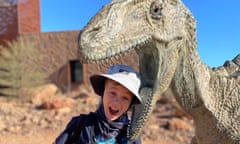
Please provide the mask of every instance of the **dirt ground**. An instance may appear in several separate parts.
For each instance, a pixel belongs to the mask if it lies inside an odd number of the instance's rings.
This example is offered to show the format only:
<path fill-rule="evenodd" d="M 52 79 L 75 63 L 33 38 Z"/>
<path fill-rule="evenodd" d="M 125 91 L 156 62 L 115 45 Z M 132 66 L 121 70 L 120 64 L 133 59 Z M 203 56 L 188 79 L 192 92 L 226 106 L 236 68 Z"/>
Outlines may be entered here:
<path fill-rule="evenodd" d="M 65 127 L 67 123 L 72 117 L 81 113 L 87 113 L 95 109 L 99 98 L 83 87 L 74 93 L 66 94 L 58 93 L 54 92 L 54 97 L 50 94 L 49 90 L 44 93 L 42 91 L 36 92 L 41 94 L 32 96 L 26 100 L 10 100 L 0 96 L 0 144 L 51 144 L 54 140 Z M 164 97 L 160 97 L 151 115 L 143 129 L 141 134 L 142 142 L 144 144 L 189 144 L 194 134 L 193 122 L 189 116 L 179 110 L 171 99 Z"/>

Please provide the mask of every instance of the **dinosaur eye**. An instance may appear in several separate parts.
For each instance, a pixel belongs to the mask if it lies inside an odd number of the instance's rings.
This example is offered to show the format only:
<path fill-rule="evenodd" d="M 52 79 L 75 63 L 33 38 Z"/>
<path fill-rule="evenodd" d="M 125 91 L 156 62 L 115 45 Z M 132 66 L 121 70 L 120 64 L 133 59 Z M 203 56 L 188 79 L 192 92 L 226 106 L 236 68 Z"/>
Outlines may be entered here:
<path fill-rule="evenodd" d="M 161 18 L 162 17 L 162 13 L 163 7 L 162 3 L 161 3 L 158 1 L 154 1 L 151 5 L 150 12 L 153 19 L 157 19 L 157 20 Z"/>

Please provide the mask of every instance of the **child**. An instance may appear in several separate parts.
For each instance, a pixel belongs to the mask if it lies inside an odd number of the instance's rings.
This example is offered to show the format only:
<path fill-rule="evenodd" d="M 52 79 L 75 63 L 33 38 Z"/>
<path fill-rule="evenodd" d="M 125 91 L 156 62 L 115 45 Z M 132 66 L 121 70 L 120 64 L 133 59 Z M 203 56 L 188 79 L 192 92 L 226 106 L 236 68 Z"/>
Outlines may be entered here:
<path fill-rule="evenodd" d="M 73 118 L 68 124 L 65 130 L 56 138 L 55 144 L 72 144 L 74 143 L 81 144 L 141 144 L 140 138 L 134 142 L 129 142 L 126 136 L 127 129 L 129 122 L 127 112 L 131 106 L 137 103 L 141 103 L 143 101 L 139 95 L 140 82 L 139 75 L 130 67 L 125 65 L 121 65 L 117 64 L 110 67 L 106 74 L 94 75 L 90 77 L 90 81 L 95 93 L 101 96 L 98 109 L 94 112 L 90 112 L 89 114 L 82 114 L 79 116 Z"/>

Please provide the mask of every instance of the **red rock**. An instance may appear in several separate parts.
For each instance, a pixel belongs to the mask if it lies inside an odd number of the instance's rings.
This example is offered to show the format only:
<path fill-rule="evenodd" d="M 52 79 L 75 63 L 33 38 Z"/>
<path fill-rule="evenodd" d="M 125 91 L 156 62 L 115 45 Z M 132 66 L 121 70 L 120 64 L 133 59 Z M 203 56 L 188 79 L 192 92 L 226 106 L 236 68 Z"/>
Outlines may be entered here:
<path fill-rule="evenodd" d="M 44 101 L 40 107 L 44 109 L 49 109 L 47 110 L 56 109 L 67 107 L 68 107 L 72 104 L 72 100 L 65 98 L 67 99 L 56 99 Z"/>
<path fill-rule="evenodd" d="M 43 101 L 49 99 L 57 94 L 58 90 L 57 86 L 53 84 L 48 84 L 44 85 L 32 88 L 22 88 L 19 93 L 20 97 L 26 97 L 31 98 L 31 102 L 34 104 L 38 105 L 39 104 Z"/>

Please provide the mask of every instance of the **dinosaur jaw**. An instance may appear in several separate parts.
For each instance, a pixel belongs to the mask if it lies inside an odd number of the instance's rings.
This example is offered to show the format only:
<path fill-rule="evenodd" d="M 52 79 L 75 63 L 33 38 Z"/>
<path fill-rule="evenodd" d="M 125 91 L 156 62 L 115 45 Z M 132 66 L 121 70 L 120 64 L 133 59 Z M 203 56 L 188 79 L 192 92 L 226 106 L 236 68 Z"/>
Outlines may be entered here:
<path fill-rule="evenodd" d="M 133 112 L 131 120 L 131 124 L 128 130 L 128 136 L 131 141 L 134 141 L 140 134 L 142 129 L 151 113 L 154 108 L 156 102 L 161 94 L 166 91 L 173 77 L 174 72 L 176 67 L 176 63 L 178 56 L 178 52 L 179 48 L 182 43 L 182 39 L 176 38 L 167 43 L 163 41 L 159 42 L 149 43 L 143 46 L 137 51 L 139 56 L 141 81 L 142 83 L 142 87 L 140 91 L 140 95 L 143 100 L 143 105 L 137 105 L 133 108 Z M 166 59 L 170 57 L 173 59 Z"/>
<path fill-rule="evenodd" d="M 80 33 L 79 42 L 79 57 L 81 62 L 86 63 L 108 63 L 106 62 L 111 61 L 118 60 L 120 56 L 121 57 L 128 53 L 132 50 L 134 49 L 136 50 L 143 45 L 149 41 L 151 41 L 151 37 L 149 36 L 144 36 L 130 39 L 126 39 L 124 36 L 122 39 L 118 35 L 112 38 L 108 38 L 108 35 L 104 35 L 100 34 L 102 32 L 98 32 L 93 30 L 84 30 Z"/>

